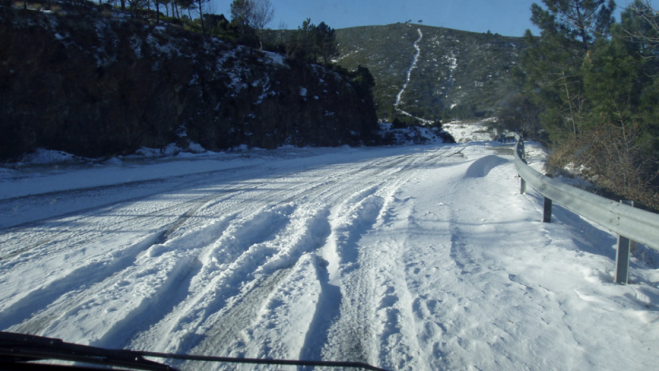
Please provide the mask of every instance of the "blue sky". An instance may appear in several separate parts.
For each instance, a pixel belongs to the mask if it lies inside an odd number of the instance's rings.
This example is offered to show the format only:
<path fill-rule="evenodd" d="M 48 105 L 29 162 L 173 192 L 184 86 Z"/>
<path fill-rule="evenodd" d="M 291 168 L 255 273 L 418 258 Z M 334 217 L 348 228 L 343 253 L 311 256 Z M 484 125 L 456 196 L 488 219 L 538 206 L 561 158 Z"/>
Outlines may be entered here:
<path fill-rule="evenodd" d="M 531 29 L 536 36 L 539 32 L 530 21 L 530 7 L 534 2 L 542 4 L 542 0 L 270 0 L 275 8 L 275 18 L 268 28 L 279 28 L 280 23 L 284 23 L 290 28 L 296 28 L 307 18 L 311 18 L 312 23 L 317 24 L 324 22 L 334 28 L 374 25 L 383 25 L 411 20 L 415 23 L 422 19 L 424 25 L 437 26 L 476 32 L 490 32 L 508 36 L 522 36 L 527 29 Z M 230 19 L 230 5 L 233 0 L 212 0 L 211 8 L 214 13 L 223 13 Z M 628 0 L 618 0 L 619 5 L 625 5 Z"/>

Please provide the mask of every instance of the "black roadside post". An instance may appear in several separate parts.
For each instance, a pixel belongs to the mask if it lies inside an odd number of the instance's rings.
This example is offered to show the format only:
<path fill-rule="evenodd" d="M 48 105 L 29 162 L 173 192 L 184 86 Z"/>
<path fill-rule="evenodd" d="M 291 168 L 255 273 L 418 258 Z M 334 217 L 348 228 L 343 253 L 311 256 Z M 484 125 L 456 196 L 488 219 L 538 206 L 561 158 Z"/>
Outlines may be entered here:
<path fill-rule="evenodd" d="M 630 257 L 631 242 L 630 239 L 621 235 L 618 235 L 618 248 L 616 256 L 616 267 L 615 282 L 621 284 L 626 285 L 628 282 L 628 276 Z M 625 200 L 621 200 L 620 203 L 628 205 L 633 206 L 633 201 Z"/>

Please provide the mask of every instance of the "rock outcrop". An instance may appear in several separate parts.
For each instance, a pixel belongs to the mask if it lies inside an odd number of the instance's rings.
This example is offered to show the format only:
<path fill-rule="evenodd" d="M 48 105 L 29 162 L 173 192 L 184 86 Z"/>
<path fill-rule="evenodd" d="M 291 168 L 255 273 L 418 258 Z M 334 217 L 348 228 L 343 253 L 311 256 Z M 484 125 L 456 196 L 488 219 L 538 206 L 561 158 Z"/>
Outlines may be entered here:
<path fill-rule="evenodd" d="M 85 13 L 50 14 L 0 7 L 0 158 L 11 158 L 38 147 L 61 150 L 82 156 L 97 157 L 132 152 L 141 147 L 163 147 L 175 141 L 184 146 L 187 141 L 198 142 L 207 149 L 216 150 L 242 145 L 273 148 L 284 144 L 326 146 L 367 143 L 378 128 L 372 97 L 363 95 L 350 79 L 322 66 L 294 63 L 277 54 L 262 52 L 214 39 L 204 40 L 201 36 L 170 25 L 148 25 L 117 14 Z"/>

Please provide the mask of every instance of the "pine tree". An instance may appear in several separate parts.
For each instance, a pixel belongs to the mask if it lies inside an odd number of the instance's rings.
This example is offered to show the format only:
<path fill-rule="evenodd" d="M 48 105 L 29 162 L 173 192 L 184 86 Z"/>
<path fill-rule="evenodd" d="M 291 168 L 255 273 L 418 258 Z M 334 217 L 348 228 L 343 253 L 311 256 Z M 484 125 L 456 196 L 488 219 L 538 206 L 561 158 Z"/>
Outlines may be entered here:
<path fill-rule="evenodd" d="M 525 37 L 528 47 L 522 58 L 521 69 L 526 92 L 537 106 L 544 107 L 544 111 L 541 115 L 541 121 L 553 141 L 563 140 L 567 137 L 576 137 L 583 128 L 585 116 L 589 108 L 585 98 L 581 66 L 584 58 L 597 40 L 609 37 L 613 19 L 611 15 L 615 7 L 614 1 L 610 0 L 605 4 L 605 0 L 543 0 L 546 9 L 534 3 L 532 7 L 532 22 L 541 29 L 541 37 L 535 37 L 528 29 Z"/>
<path fill-rule="evenodd" d="M 651 9 L 645 0 L 638 0 L 622 14 L 622 23 L 614 24 L 611 15 L 615 5 L 612 1 L 544 0 L 547 10 L 534 4 L 532 21 L 542 30 L 540 37 L 534 37 L 527 31 L 526 39 L 529 46 L 523 56 L 520 70 L 526 93 L 543 111 L 541 119 L 555 148 L 548 162 L 559 169 L 570 162 L 585 169 L 583 174 L 596 179 L 599 186 L 621 197 L 632 199 L 655 208 L 659 207 L 657 192 L 659 162 L 657 136 L 659 132 L 659 70 L 659 17 L 657 12 Z"/>
<path fill-rule="evenodd" d="M 199 11 L 199 15 L 202 32 L 204 39 L 206 38 L 206 32 L 204 18 L 204 3 L 211 1 L 209 0 L 194 0 L 197 5 L 198 11 Z"/>
<path fill-rule="evenodd" d="M 614 1 L 610 0 L 605 4 L 606 0 L 542 0 L 547 7 L 546 11 L 536 4 L 532 5 L 532 22 L 542 29 L 544 37 L 546 31 L 554 37 L 559 37 L 569 44 L 581 49 L 585 53 L 596 40 L 610 35 L 610 31 L 613 20 L 612 14 L 616 6 Z"/>
<path fill-rule="evenodd" d="M 316 43 L 319 53 L 323 60 L 323 63 L 327 65 L 329 61 L 333 58 L 338 57 L 339 53 L 336 38 L 335 30 L 323 22 L 322 22 L 315 28 L 316 34 L 315 39 Z"/>
<path fill-rule="evenodd" d="M 288 45 L 287 46 L 287 53 L 291 58 L 305 62 L 316 62 L 318 58 L 318 50 L 316 42 L 316 27 L 308 17 L 292 34 Z"/>

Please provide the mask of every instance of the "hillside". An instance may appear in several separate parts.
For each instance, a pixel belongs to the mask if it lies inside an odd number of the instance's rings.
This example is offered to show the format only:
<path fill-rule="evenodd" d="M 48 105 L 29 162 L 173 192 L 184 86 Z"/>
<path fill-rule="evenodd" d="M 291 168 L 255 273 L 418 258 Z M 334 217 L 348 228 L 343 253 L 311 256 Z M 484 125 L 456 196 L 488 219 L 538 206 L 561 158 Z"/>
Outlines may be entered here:
<path fill-rule="evenodd" d="M 280 54 L 262 52 L 213 38 L 203 39 L 200 34 L 187 31 L 179 26 L 135 19 L 110 7 L 99 8 L 90 3 L 74 4 L 62 3 L 66 8 L 50 13 L 4 7 L 0 7 L 0 113 L 0 159 L 10 159 L 37 148 L 60 150 L 81 156 L 98 157 L 131 153 L 142 147 L 161 148 L 176 141 L 184 150 L 193 142 L 213 151 L 244 145 L 252 147 L 271 148 L 287 144 L 296 145 L 329 146 L 368 143 L 374 130 L 378 130 L 373 101 L 357 91 L 357 85 L 347 77 L 327 68 L 290 61 Z"/>
<path fill-rule="evenodd" d="M 340 51 L 339 64 L 351 70 L 360 65 L 367 66 L 377 81 L 374 93 L 379 118 L 391 117 L 393 105 L 407 78 L 408 72 L 417 52 L 414 45 L 417 40 L 420 52 L 417 63 L 410 75 L 410 80 L 401 98 L 398 108 L 425 119 L 441 118 L 443 114 L 457 116 L 468 116 L 474 113 L 492 113 L 515 89 L 511 80 L 511 71 L 517 61 L 524 44 L 522 39 L 491 34 L 482 34 L 435 27 L 407 24 L 393 24 L 385 26 L 371 26 L 340 29 L 336 31 Z"/>

